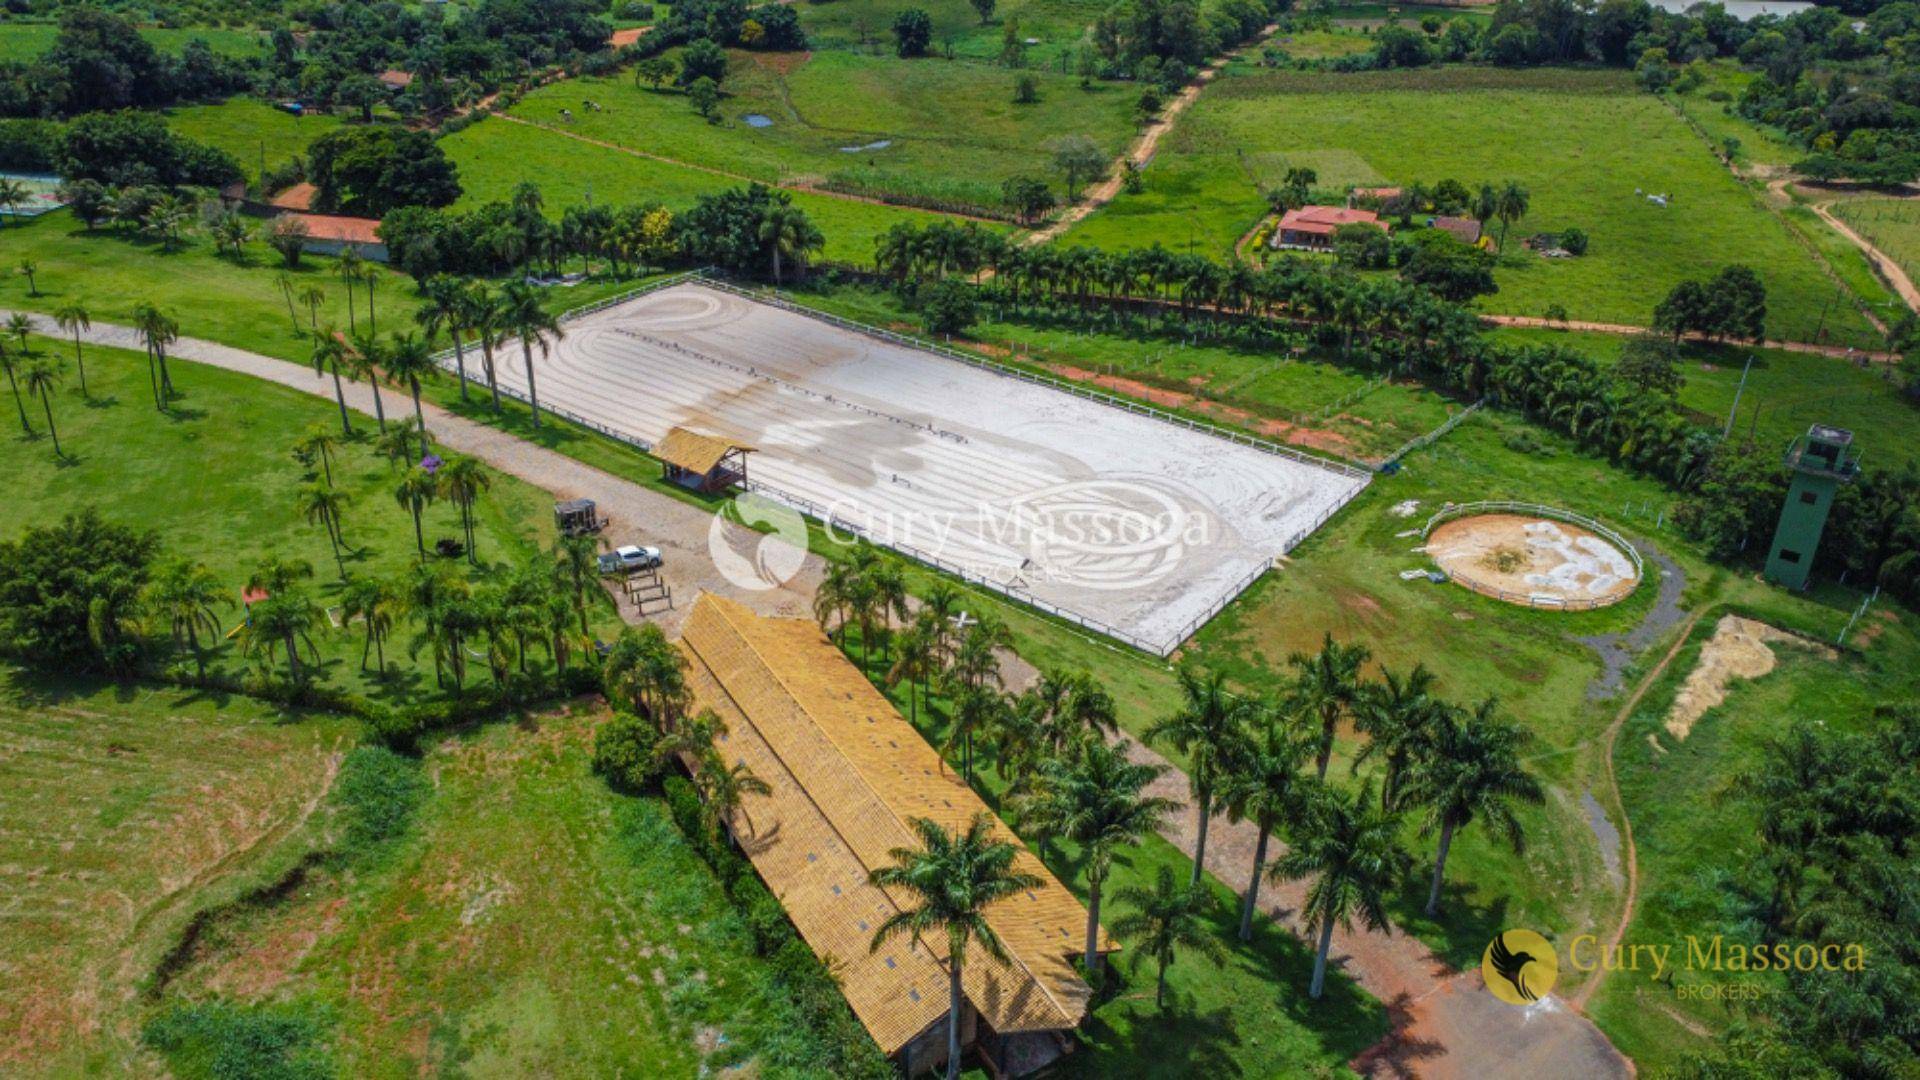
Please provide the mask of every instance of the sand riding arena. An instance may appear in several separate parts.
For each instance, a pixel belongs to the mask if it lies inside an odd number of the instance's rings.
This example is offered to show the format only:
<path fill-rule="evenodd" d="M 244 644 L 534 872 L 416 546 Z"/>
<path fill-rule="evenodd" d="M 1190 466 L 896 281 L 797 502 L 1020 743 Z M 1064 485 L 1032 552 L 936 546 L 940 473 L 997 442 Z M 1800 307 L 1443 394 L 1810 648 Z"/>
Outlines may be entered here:
<path fill-rule="evenodd" d="M 1501 503 L 1448 507 L 1427 523 L 1425 551 L 1451 580 L 1475 592 L 1501 600 L 1534 607 L 1583 610 L 1607 606 L 1630 596 L 1643 572 L 1640 556 L 1626 540 L 1597 522 L 1553 508 L 1523 504 Z"/>
<path fill-rule="evenodd" d="M 881 331 L 754 297 L 703 279 L 688 279 L 565 319 L 565 335 L 534 368 L 541 405 L 648 450 L 677 425 L 751 446 L 748 487 L 814 517 L 1159 655 L 1168 654 L 1285 553 L 1367 485 L 1368 472 L 1236 435 L 1223 435 L 1141 406 L 1031 380 L 966 357 L 936 352 Z M 526 381 L 517 341 L 495 348 L 502 390 L 523 398 Z M 469 347 L 468 374 L 480 366 Z"/>

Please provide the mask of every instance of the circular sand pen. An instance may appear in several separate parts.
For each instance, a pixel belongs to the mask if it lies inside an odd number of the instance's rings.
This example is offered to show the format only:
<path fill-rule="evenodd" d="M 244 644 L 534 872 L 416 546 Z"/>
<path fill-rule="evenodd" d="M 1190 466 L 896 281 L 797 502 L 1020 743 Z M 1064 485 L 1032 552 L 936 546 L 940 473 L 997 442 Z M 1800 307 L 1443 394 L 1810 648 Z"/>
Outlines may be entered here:
<path fill-rule="evenodd" d="M 1626 539 L 1595 520 L 1556 508 L 1515 502 L 1487 502 L 1448 506 L 1430 518 L 1423 530 L 1426 552 L 1452 581 L 1483 595 L 1529 607 L 1586 610 L 1614 604 L 1631 594 L 1643 577 L 1642 557 Z"/>

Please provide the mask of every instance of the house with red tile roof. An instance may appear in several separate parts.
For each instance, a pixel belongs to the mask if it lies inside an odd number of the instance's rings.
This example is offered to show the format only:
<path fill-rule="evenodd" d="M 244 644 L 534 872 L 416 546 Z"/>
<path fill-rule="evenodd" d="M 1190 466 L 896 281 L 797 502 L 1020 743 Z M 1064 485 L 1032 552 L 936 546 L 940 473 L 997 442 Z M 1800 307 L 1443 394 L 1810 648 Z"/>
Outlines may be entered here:
<path fill-rule="evenodd" d="M 1386 224 L 1372 211 L 1330 206 L 1305 206 L 1289 210 L 1283 215 L 1273 234 L 1271 246 L 1275 248 L 1298 248 L 1325 250 L 1331 247 L 1335 232 L 1344 225 L 1366 225 L 1386 230 Z"/>

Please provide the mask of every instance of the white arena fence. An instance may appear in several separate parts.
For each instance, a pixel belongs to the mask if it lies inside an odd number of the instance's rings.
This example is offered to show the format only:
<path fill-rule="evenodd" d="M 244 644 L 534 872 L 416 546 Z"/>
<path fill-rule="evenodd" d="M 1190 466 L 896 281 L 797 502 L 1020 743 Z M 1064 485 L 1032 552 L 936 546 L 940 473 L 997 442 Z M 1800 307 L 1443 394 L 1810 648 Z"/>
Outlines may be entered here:
<path fill-rule="evenodd" d="M 1634 567 L 1636 590 L 1644 580 L 1644 561 L 1637 547 L 1616 531 L 1593 518 L 1560 508 L 1525 502 L 1496 500 L 1447 505 L 1430 517 L 1420 531 L 1423 540 L 1430 536 L 1433 529 L 1445 521 L 1486 514 L 1523 514 L 1561 521 L 1585 528 L 1623 551 Z M 1572 599 L 1546 595 L 1514 593 L 1481 583 L 1455 577 L 1460 584 L 1476 592 L 1507 602 L 1531 607 L 1578 611 L 1610 606 L 1631 595 L 1631 591 L 1618 597 L 1594 600 Z"/>
<path fill-rule="evenodd" d="M 563 323 L 577 320 L 655 292 L 687 283 L 709 287 L 908 348 L 931 352 L 995 374 L 1012 377 L 1274 454 L 1362 481 L 1346 498 L 1332 504 L 1311 523 L 1289 537 L 1274 558 L 1288 553 L 1363 491 L 1374 475 L 1371 470 L 1305 453 L 1265 440 L 1059 380 L 1004 366 L 940 344 L 853 321 L 721 281 L 702 271 L 689 271 L 662 278 L 623 293 L 568 310 L 559 317 Z M 745 489 L 782 503 L 832 529 L 850 533 L 1038 611 L 1164 659 L 1268 571 L 1271 565 L 1259 567 L 1220 595 L 1204 611 L 1177 632 L 1155 641 L 1037 598 L 1026 591 L 896 539 L 876 537 L 864 528 L 838 518 L 831 509 L 750 477 Z M 652 442 L 560 407 L 542 403 L 540 410 L 651 455 Z M 435 364 L 451 373 L 457 370 L 457 350 L 449 347 L 434 354 Z M 496 388 L 502 396 L 529 405 L 526 394 L 505 385 Z M 477 352 L 477 346 L 466 345 L 468 353 Z"/>

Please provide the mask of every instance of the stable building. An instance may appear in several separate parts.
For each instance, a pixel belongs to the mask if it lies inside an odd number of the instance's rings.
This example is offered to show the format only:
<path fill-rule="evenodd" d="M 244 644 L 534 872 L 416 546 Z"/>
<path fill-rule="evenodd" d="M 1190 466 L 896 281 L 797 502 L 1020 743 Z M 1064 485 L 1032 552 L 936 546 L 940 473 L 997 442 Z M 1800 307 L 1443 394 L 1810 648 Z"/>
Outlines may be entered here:
<path fill-rule="evenodd" d="M 703 593 L 690 613 L 678 644 L 686 659 L 693 710 L 711 709 L 727 726 L 714 745 L 727 765 L 745 763 L 772 791 L 746 798 L 728 828 L 807 943 L 837 977 L 852 1011 L 882 1050 L 912 1076 L 945 1064 L 950 996 L 945 937 L 891 939 L 877 951 L 870 947 L 877 928 L 914 901 L 870 883 L 871 871 L 892 864 L 891 850 L 919 846 L 909 821 L 925 817 L 956 833 L 987 806 L 811 620 L 762 617 L 736 602 Z M 979 1053 L 996 1077 L 1022 1077 L 1072 1051 L 1071 1031 L 1087 1016 L 1093 994 L 1077 967 L 1088 929 L 1089 913 L 1024 846 L 1013 865 L 1041 883 L 986 910 L 986 917 L 1009 955 L 1004 965 L 975 947 L 963 962 L 961 1046 Z M 1102 955 L 1118 947 L 1095 926 Z"/>
<path fill-rule="evenodd" d="M 664 476 L 668 481 L 704 493 L 718 493 L 732 486 L 745 484 L 747 478 L 746 457 L 755 448 L 676 425 L 651 451 L 663 464 Z"/>

